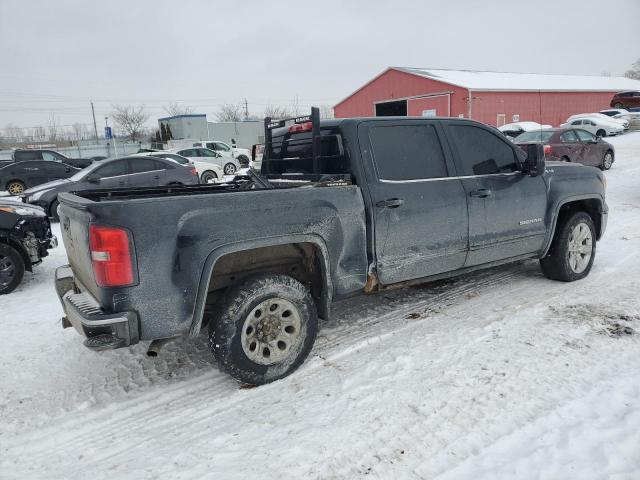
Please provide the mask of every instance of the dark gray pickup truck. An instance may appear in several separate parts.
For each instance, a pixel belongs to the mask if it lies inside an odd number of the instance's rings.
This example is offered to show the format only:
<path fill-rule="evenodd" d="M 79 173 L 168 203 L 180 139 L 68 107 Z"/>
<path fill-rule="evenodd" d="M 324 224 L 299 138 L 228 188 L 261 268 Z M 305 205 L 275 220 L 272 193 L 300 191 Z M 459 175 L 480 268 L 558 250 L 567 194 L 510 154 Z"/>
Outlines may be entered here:
<path fill-rule="evenodd" d="M 60 194 L 60 222 L 69 265 L 56 271 L 56 288 L 66 313 L 62 325 L 73 326 L 86 337 L 85 345 L 96 350 L 122 347 L 152 339 L 151 354 L 164 340 L 181 335 L 196 336 L 207 325 L 212 352 L 223 370 L 247 384 L 263 384 L 291 374 L 304 360 L 314 344 L 319 319 L 329 318 L 333 300 L 441 278 L 522 259 L 539 259 L 545 276 L 560 281 L 578 280 L 590 273 L 597 243 L 606 227 L 605 178 L 598 169 L 575 164 L 546 162 L 540 145 L 517 147 L 493 128 L 465 119 L 361 118 L 321 121 L 315 108 L 309 116 L 275 122 L 265 119 L 265 149 L 260 176 L 250 172 L 227 183 L 194 186 L 108 190 Z"/>

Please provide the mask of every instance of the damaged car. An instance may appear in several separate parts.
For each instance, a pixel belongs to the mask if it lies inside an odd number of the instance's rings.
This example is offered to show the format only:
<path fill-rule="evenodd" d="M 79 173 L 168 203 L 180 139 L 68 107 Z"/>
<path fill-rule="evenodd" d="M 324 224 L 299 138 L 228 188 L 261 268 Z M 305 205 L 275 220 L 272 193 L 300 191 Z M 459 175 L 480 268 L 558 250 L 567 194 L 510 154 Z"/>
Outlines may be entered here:
<path fill-rule="evenodd" d="M 33 267 L 42 262 L 42 259 L 48 255 L 48 250 L 57 246 L 57 239 L 52 233 L 50 223 L 44 210 L 36 206 L 23 204 L 19 201 L 8 198 L 0 198 L 0 295 L 10 293 L 21 283 L 25 271 L 33 272 Z"/>

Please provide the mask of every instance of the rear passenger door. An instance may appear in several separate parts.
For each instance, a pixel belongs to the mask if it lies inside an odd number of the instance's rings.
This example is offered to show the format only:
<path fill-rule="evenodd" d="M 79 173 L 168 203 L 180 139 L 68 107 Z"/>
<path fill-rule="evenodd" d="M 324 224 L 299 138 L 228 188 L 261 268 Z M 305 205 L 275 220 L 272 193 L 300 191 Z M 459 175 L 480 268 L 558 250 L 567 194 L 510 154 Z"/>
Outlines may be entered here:
<path fill-rule="evenodd" d="M 541 250 L 546 233 L 545 222 L 547 200 L 546 185 L 542 176 L 532 177 L 522 172 L 515 151 L 515 147 L 502 136 L 486 127 L 469 123 L 448 122 L 447 135 L 455 155 L 457 172 L 462 182 L 468 200 L 469 222 L 469 252 L 465 266 L 472 266 L 532 253 Z"/>
<path fill-rule="evenodd" d="M 133 187 L 156 186 L 160 184 L 160 177 L 163 169 L 160 163 L 151 158 L 141 157 L 129 159 L 129 171 L 128 186 Z"/>
<path fill-rule="evenodd" d="M 460 180 L 449 177 L 449 167 L 442 141 L 442 131 L 438 121 L 419 120 L 403 121 L 373 121 L 360 124 L 358 133 L 364 164 L 373 216 L 374 243 L 378 277 L 384 285 L 424 277 L 458 269 L 463 266 L 467 252 L 468 233 L 467 204 L 465 193 Z"/>

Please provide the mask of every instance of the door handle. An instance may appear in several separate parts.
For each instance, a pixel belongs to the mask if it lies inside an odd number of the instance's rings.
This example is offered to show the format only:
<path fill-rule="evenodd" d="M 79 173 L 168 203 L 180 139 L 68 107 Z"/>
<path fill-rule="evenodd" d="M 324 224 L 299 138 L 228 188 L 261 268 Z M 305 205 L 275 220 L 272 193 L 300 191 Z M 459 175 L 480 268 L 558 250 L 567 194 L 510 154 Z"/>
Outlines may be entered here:
<path fill-rule="evenodd" d="M 393 198 L 394 199 L 389 199 L 380 201 L 376 203 L 376 207 L 381 208 L 397 208 L 404 204 L 404 200 L 403 199 Z"/>
<path fill-rule="evenodd" d="M 491 196 L 492 194 L 491 190 L 487 189 L 480 189 L 469 192 L 470 197 L 481 198 L 485 198 Z"/>
<path fill-rule="evenodd" d="M 126 184 L 125 183 L 124 181 L 120 181 L 119 184 L 120 185 L 122 186 Z"/>
<path fill-rule="evenodd" d="M 159 176 L 157 175 L 156 174 L 153 178 L 157 180 L 158 178 L 159 180 Z"/>

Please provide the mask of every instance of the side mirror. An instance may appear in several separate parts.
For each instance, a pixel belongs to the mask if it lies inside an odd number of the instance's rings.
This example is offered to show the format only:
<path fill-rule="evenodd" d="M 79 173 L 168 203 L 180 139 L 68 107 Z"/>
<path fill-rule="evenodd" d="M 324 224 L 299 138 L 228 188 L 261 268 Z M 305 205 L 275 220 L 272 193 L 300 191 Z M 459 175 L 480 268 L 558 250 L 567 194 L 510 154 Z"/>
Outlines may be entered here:
<path fill-rule="evenodd" d="M 100 179 L 99 175 L 95 174 L 91 174 L 85 178 L 90 183 L 100 183 Z"/>
<path fill-rule="evenodd" d="M 545 157 L 543 144 L 538 143 L 533 144 L 527 144 L 526 147 L 527 157 L 525 161 L 525 173 L 533 177 L 543 175 L 545 170 Z"/>

